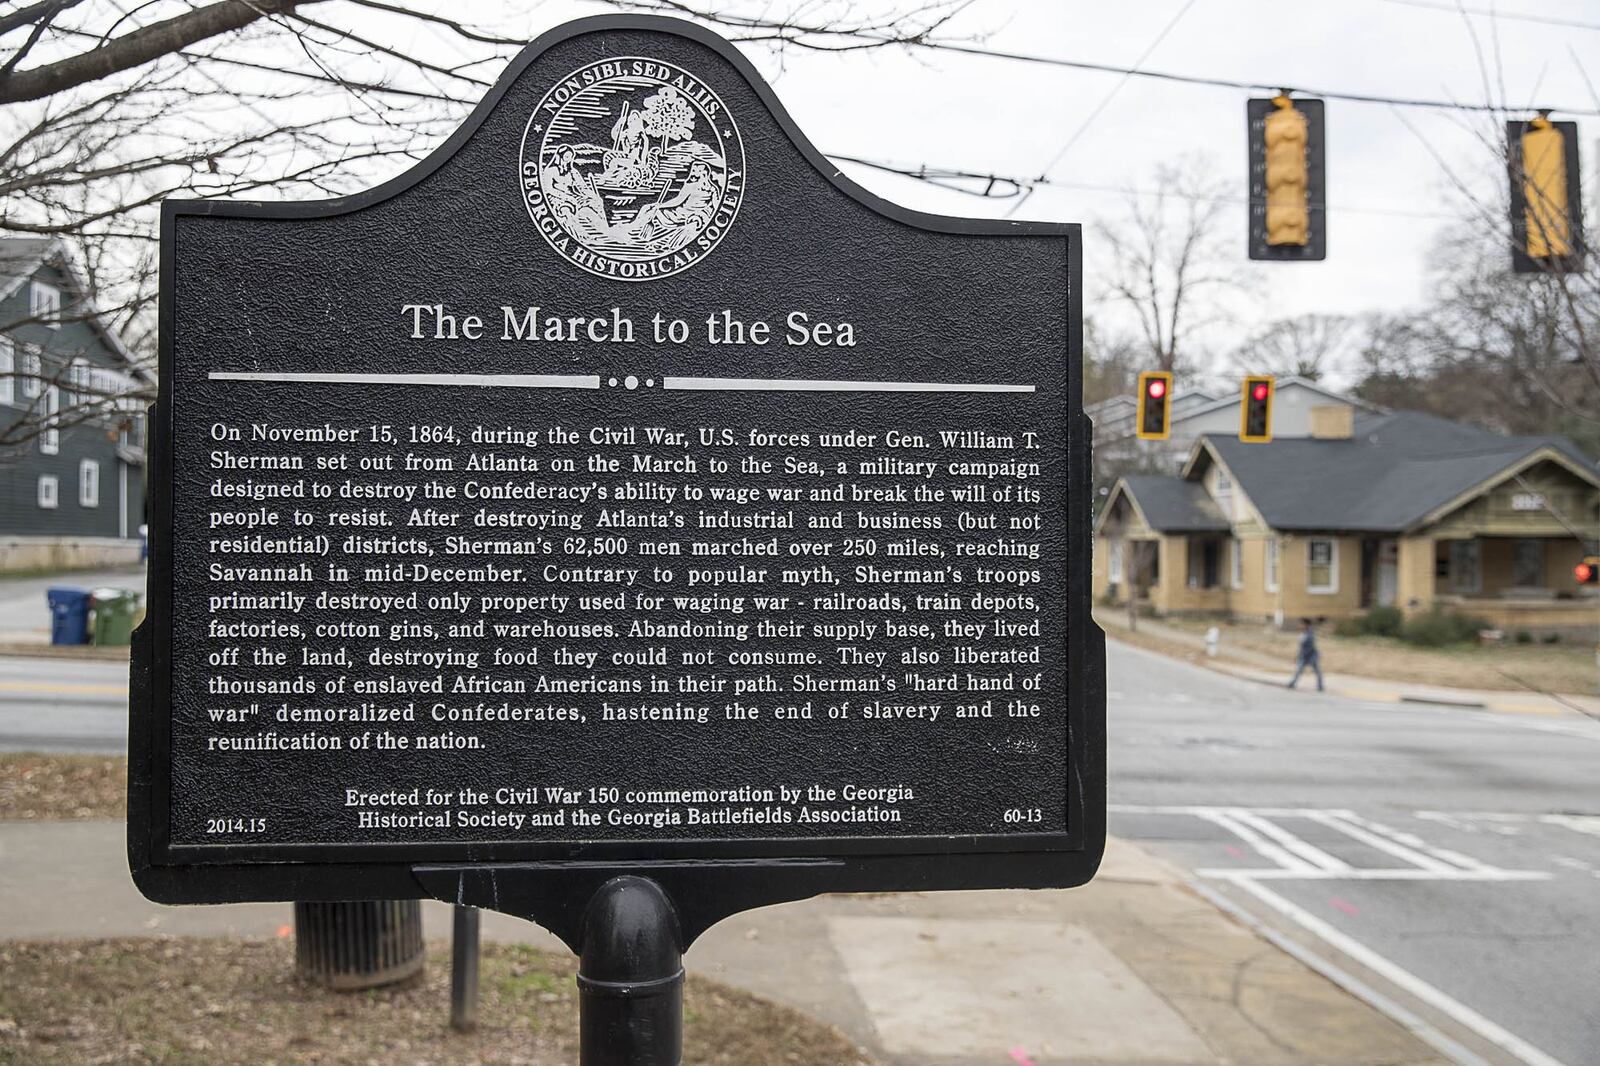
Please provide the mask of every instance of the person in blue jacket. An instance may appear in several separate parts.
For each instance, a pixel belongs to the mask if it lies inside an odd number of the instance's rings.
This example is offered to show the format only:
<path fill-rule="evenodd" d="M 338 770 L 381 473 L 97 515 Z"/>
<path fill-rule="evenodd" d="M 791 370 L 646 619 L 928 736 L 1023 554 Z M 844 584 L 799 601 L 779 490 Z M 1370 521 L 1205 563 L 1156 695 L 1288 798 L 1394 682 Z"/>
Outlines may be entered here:
<path fill-rule="evenodd" d="M 1304 670 L 1309 666 L 1316 676 L 1318 692 L 1324 690 L 1323 675 L 1320 666 L 1320 656 L 1316 641 L 1314 623 L 1311 618 L 1301 618 L 1302 631 L 1298 647 L 1296 669 L 1287 687 L 1294 689 Z"/>

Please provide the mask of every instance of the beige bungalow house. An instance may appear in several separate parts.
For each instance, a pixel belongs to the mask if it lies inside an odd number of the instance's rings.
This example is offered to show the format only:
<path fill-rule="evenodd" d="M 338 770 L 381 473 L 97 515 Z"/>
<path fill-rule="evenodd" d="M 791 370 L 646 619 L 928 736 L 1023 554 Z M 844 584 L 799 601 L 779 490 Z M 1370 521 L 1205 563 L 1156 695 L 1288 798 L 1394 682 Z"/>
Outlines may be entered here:
<path fill-rule="evenodd" d="M 1197 439 L 1179 476 L 1125 476 L 1113 487 L 1096 525 L 1094 592 L 1098 603 L 1125 603 L 1130 593 L 1159 614 L 1212 614 L 1277 621 L 1354 616 L 1376 605 L 1394 605 L 1413 615 L 1437 605 L 1470 613 L 1505 631 L 1593 633 L 1600 620 L 1600 589 L 1578 586 L 1572 571 L 1600 537 L 1600 470 L 1567 439 L 1559 437 L 1507 437 L 1417 412 L 1359 412 L 1347 406 L 1327 406 L 1316 411 L 1311 436 L 1249 445 L 1228 434 L 1206 434 Z"/>

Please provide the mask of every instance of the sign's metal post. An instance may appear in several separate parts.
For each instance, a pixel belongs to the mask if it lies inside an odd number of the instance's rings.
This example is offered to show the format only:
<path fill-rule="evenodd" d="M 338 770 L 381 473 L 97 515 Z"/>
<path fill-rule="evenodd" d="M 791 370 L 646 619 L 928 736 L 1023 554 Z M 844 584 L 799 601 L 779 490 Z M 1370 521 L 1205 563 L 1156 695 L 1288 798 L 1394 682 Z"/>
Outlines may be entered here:
<path fill-rule="evenodd" d="M 461 1032 L 469 1032 L 476 1028 L 478 1011 L 480 964 L 480 911 L 474 907 L 455 905 L 453 911 L 451 992 L 451 1027 Z"/>
<path fill-rule="evenodd" d="M 676 911 L 659 885 L 646 878 L 625 875 L 604 883 L 590 900 L 584 915 L 578 984 L 580 1003 L 580 1066 L 677 1066 L 681 1063 L 684 972 L 681 959 L 681 936 Z"/>

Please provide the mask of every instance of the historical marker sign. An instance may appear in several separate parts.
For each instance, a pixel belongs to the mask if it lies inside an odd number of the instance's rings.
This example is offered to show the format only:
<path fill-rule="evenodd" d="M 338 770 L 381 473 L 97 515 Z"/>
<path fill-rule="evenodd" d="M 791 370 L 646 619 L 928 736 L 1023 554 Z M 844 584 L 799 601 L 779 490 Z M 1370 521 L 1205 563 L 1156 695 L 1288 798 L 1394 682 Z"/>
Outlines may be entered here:
<path fill-rule="evenodd" d="M 163 213 L 160 398 L 152 477 L 150 613 L 136 652 L 130 847 L 136 881 L 155 899 L 192 900 L 414 896 L 481 871 L 687 870 L 728 899 L 703 905 L 708 921 L 748 903 L 838 888 L 1075 885 L 1092 875 L 1103 840 L 1103 652 L 1089 615 L 1089 432 L 1080 405 L 1078 228 L 929 217 L 885 204 L 842 179 L 796 129 L 750 66 L 714 35 L 664 19 L 610 17 L 570 24 L 529 47 L 451 141 L 411 172 L 361 196 L 299 205 L 169 201 Z"/>

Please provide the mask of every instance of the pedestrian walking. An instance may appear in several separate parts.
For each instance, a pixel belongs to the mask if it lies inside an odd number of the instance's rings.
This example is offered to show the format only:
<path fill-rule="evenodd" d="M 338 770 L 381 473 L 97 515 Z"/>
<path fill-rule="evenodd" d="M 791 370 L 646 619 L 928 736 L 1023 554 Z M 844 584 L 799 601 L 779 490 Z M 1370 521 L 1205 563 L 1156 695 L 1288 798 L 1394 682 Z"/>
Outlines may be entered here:
<path fill-rule="evenodd" d="M 1316 643 L 1314 623 L 1311 618 L 1301 618 L 1302 631 L 1298 647 L 1296 668 L 1293 676 L 1287 685 L 1291 689 L 1295 688 L 1297 683 L 1305 669 L 1309 666 L 1316 676 L 1318 692 L 1324 690 L 1323 675 L 1320 666 L 1320 654 Z"/>

